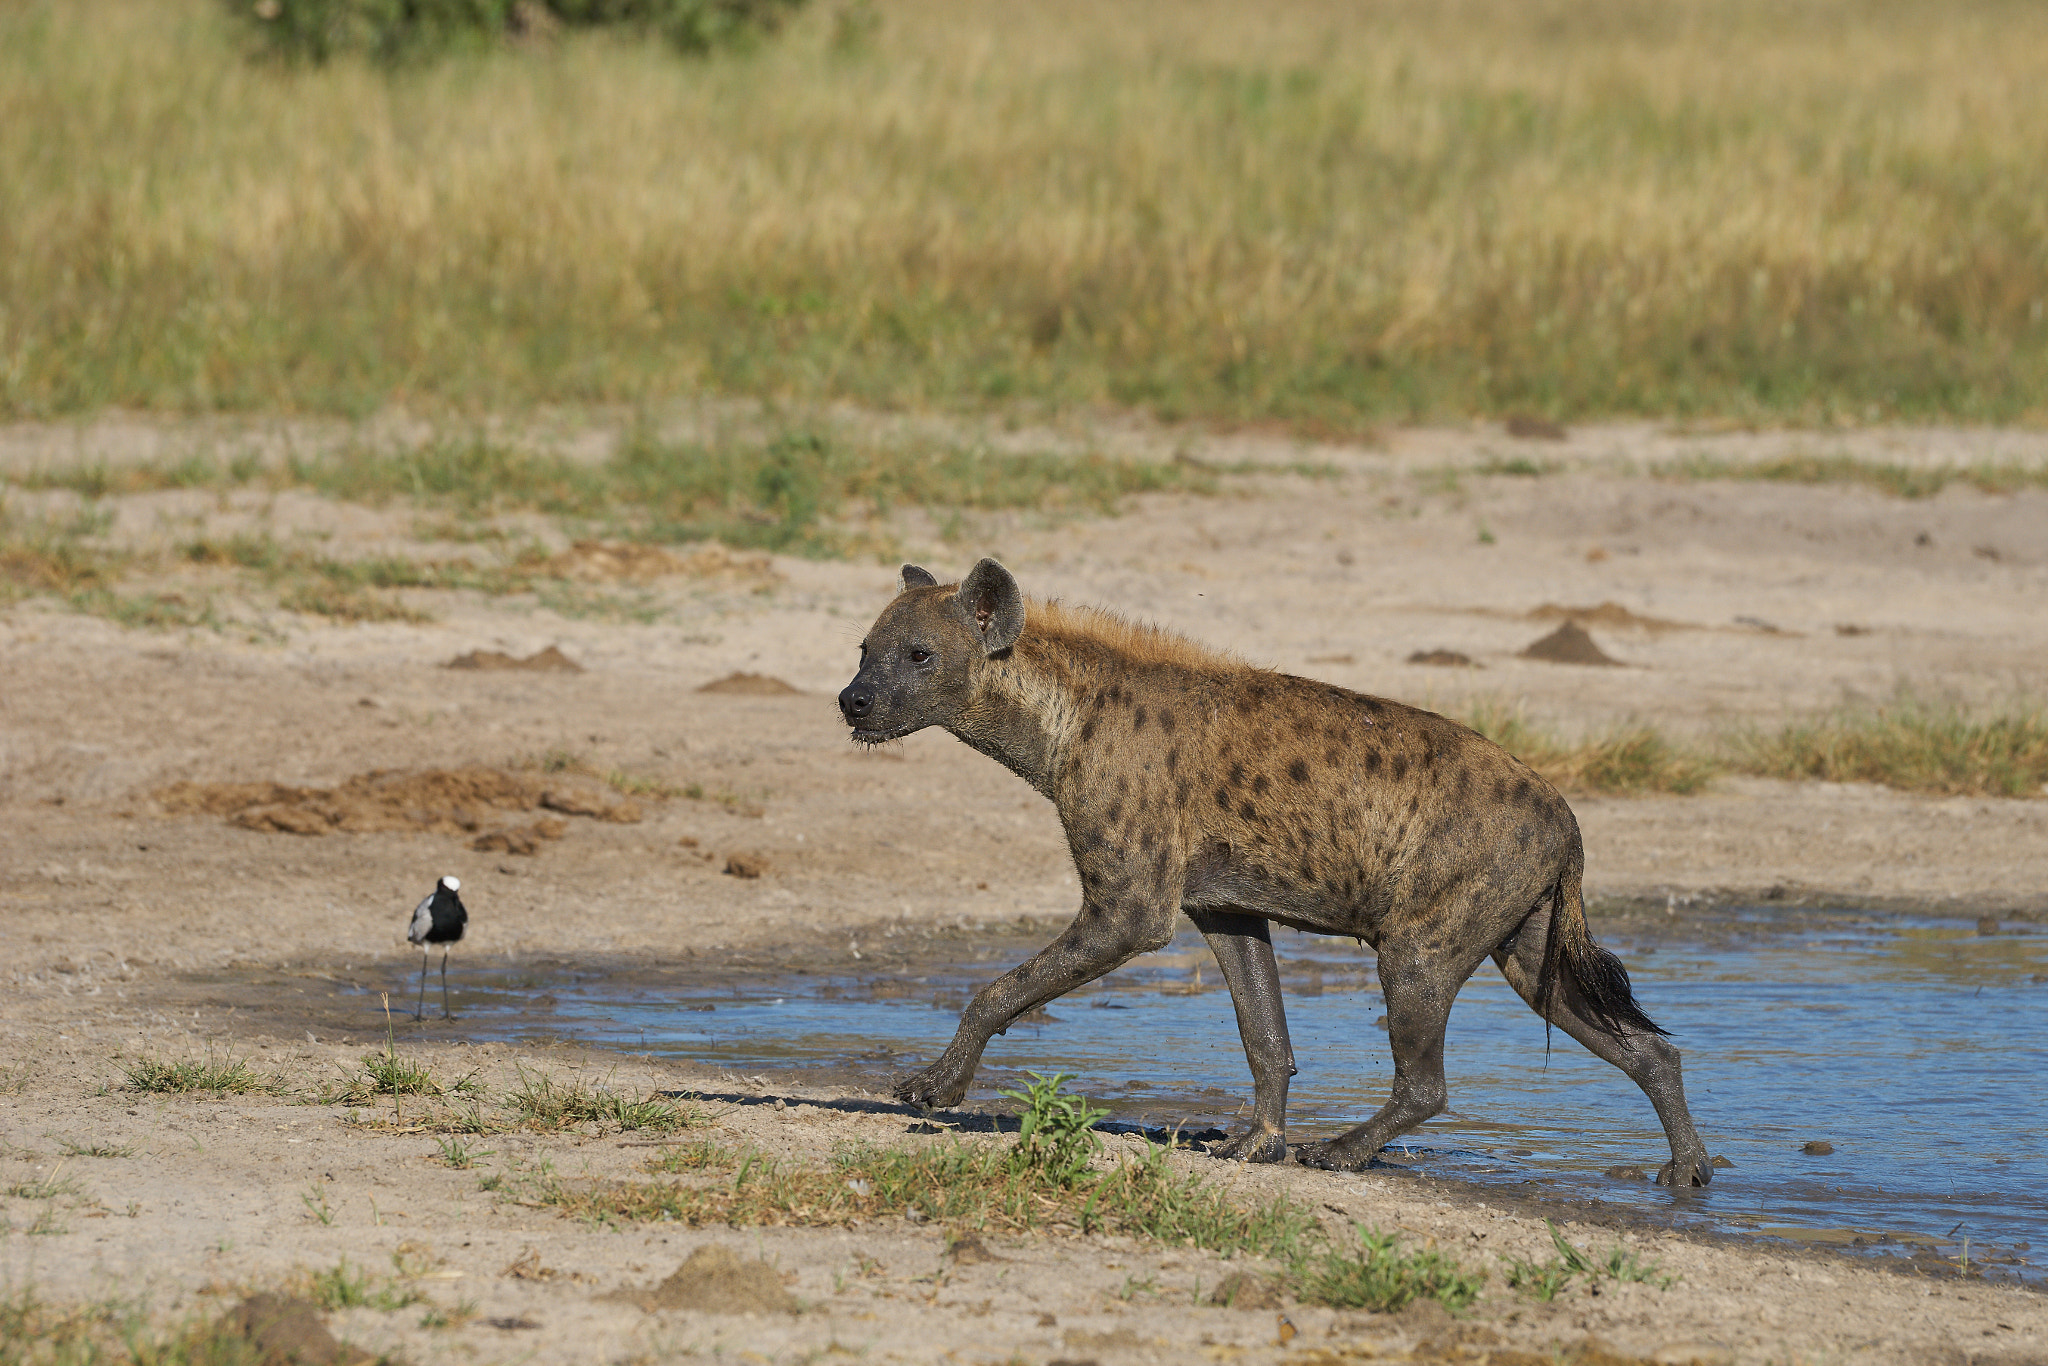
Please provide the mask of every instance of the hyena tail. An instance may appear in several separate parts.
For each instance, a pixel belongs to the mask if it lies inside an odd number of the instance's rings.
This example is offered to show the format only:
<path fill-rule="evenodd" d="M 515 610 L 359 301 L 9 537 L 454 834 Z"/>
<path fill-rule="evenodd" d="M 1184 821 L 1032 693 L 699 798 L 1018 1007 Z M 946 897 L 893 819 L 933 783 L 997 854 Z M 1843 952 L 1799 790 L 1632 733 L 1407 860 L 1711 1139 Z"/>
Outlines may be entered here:
<path fill-rule="evenodd" d="M 1575 838 L 1570 859 L 1557 881 L 1545 892 L 1550 901 L 1549 927 L 1537 988 L 1538 1011 L 1549 1026 L 1560 987 L 1568 983 L 1579 1010 L 1607 1033 L 1618 1037 L 1632 1032 L 1662 1035 L 1668 1033 L 1649 1018 L 1634 999 L 1628 973 L 1618 957 L 1594 943 L 1585 916 L 1582 891 L 1583 848 Z"/>

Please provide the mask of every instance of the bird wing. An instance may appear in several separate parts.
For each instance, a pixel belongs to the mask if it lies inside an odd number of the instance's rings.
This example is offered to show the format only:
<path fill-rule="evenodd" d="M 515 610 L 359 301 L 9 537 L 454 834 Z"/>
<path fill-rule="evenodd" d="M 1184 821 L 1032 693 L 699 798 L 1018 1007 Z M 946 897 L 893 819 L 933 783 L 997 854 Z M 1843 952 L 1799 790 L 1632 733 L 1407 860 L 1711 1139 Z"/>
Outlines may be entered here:
<path fill-rule="evenodd" d="M 430 895 L 419 903 L 412 915 L 408 930 L 408 939 L 410 943 L 417 945 L 424 943 L 432 927 L 432 917 L 431 908 L 434 897 Z"/>

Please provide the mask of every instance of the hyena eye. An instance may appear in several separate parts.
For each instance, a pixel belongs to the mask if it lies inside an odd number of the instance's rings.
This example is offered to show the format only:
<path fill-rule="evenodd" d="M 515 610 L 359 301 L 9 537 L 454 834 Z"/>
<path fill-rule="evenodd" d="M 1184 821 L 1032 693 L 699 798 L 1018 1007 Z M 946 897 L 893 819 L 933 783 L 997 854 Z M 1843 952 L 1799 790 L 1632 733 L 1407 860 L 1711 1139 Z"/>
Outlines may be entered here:
<path fill-rule="evenodd" d="M 914 648 L 909 653 L 909 657 L 912 663 L 920 665 L 930 660 L 932 656 L 929 651 Z"/>

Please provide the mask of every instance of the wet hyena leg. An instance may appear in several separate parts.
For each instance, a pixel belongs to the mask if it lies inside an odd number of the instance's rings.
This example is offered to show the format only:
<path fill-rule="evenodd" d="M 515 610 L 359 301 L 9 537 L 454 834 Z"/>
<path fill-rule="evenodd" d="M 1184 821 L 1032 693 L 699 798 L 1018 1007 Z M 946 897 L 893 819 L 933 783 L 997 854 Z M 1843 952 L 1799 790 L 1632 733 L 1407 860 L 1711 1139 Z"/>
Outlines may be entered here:
<path fill-rule="evenodd" d="M 1679 1050 L 1659 1035 L 1624 1028 L 1620 1034 L 1608 1033 L 1586 1010 L 1568 977 L 1557 985 L 1552 1013 L 1553 1022 L 1592 1053 L 1620 1069 L 1639 1086 L 1651 1102 L 1665 1130 L 1673 1156 L 1658 1172 L 1658 1184 L 1705 1186 L 1712 1180 L 1712 1165 L 1691 1118 L 1684 1096 Z M 1511 951 L 1493 954 L 1505 977 L 1525 1002 L 1542 1014 L 1537 989 L 1549 924 L 1549 909 L 1540 907 L 1521 928 Z"/>
<path fill-rule="evenodd" d="M 1109 972 L 1140 953 L 1163 947 L 1171 939 L 1174 912 L 1130 908 L 1112 912 L 1091 905 L 1051 944 L 980 991 L 965 1010 L 955 1036 L 937 1062 L 896 1084 L 895 1095 L 904 1102 L 933 1107 L 952 1107 L 963 1099 L 989 1040 L 1022 1015 Z"/>
<path fill-rule="evenodd" d="M 1216 957 L 1230 991 L 1245 1052 L 1254 1080 L 1255 1091 L 1252 1121 L 1247 1131 L 1210 1150 L 1213 1157 L 1254 1162 L 1277 1162 L 1285 1159 L 1285 1112 L 1289 1082 L 1295 1070 L 1268 924 L 1263 918 L 1238 913 L 1204 910 L 1187 912 Z"/>
<path fill-rule="evenodd" d="M 1379 968 L 1387 1010 L 1388 1031 L 1395 1072 L 1390 1098 L 1371 1119 L 1330 1141 L 1298 1146 L 1295 1157 L 1302 1165 L 1335 1170 L 1362 1170 L 1390 1140 L 1448 1107 L 1443 1065 L 1443 1052 L 1447 1022 L 1454 996 L 1477 964 L 1430 955 L 1411 946 L 1381 944 Z"/>

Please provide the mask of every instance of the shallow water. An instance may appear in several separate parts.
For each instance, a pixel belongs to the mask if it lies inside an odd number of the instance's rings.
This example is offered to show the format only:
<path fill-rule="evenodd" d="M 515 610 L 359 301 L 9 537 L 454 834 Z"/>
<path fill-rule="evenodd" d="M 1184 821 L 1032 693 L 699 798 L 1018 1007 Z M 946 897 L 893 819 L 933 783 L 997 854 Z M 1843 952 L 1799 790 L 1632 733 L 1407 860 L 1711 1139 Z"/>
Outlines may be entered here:
<path fill-rule="evenodd" d="M 1680 1222 L 1892 1253 L 1967 1255 L 1987 1272 L 2037 1279 L 2048 1220 L 2048 936 L 2032 925 L 1981 933 L 1974 922 L 1759 910 L 1677 933 L 1603 932 L 1631 968 L 1640 1000 L 1684 1050 L 1688 1099 L 1710 1151 L 1733 1162 L 1706 1191 L 1667 1191 L 1608 1168 L 1654 1170 L 1669 1152 L 1647 1100 L 1626 1078 L 1557 1032 L 1546 1060 L 1544 1026 L 1487 964 L 1458 997 L 1445 1053 L 1452 1108 L 1388 1150 L 1389 1164 L 1554 1197 L 1597 1199 Z M 793 974 L 716 987 L 690 982 L 671 988 L 568 975 L 470 977 L 458 1004 L 473 1032 L 516 1038 L 557 1038 L 675 1057 L 741 1074 L 822 1067 L 876 1086 L 931 1059 L 949 1039 L 966 996 L 1026 952 L 889 973 Z M 993 1040 L 968 1105 L 991 1102 L 1026 1071 L 1075 1073 L 1070 1086 L 1111 1107 L 1115 1118 L 1155 1125 L 1230 1126 L 1251 1089 L 1229 1001 L 1193 932 Z M 1290 1096 L 1290 1141 L 1330 1136 L 1368 1116 L 1384 1100 L 1392 1072 L 1370 952 L 1347 940 L 1276 932 L 1299 1075 Z M 1832 1156 L 1802 1153 L 1809 1140 L 1833 1144 Z"/>

